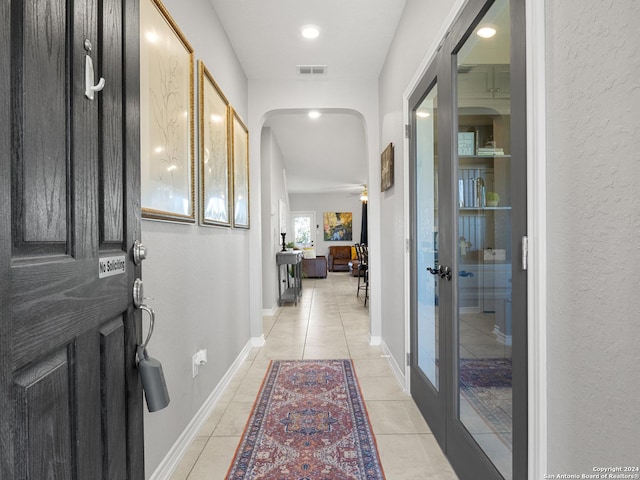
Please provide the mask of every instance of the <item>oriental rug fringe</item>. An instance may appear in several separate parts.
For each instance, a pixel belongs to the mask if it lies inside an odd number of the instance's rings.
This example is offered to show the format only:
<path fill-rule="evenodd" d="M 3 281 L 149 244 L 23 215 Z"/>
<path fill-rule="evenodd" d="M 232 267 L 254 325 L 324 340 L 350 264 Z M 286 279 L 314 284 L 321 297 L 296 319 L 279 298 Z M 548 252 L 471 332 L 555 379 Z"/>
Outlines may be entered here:
<path fill-rule="evenodd" d="M 230 468 L 226 480 L 381 480 L 385 478 L 380 462 L 375 440 L 357 381 L 352 362 L 348 360 L 307 360 L 303 361 L 273 361 L 268 370 Z"/>

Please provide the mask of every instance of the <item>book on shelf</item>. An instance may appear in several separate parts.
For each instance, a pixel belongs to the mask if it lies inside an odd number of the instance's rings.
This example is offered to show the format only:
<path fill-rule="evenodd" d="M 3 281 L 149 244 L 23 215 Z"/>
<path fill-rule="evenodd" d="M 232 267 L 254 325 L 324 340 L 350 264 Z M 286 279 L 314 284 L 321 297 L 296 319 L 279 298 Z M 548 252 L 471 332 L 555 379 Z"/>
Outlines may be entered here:
<path fill-rule="evenodd" d="M 478 150 L 477 155 L 481 156 L 482 155 L 491 156 L 504 155 L 504 150 L 503 148 L 493 147 L 479 147 Z"/>

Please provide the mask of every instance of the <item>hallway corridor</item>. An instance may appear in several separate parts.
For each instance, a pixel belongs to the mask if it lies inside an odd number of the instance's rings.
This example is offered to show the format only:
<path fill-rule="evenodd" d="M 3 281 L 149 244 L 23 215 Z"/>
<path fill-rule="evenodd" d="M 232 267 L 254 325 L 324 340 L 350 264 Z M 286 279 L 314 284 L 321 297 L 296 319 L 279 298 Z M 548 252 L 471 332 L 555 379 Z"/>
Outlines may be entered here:
<path fill-rule="evenodd" d="M 253 350 L 190 447 L 171 480 L 208 480 L 223 479 L 230 464 L 264 376 L 271 359 L 318 359 L 349 358 L 353 359 L 361 388 L 377 442 L 382 464 L 388 480 L 421 479 L 452 480 L 457 478 L 410 396 L 403 392 L 380 348 L 368 345 L 368 310 L 356 296 L 357 279 L 346 273 L 329 273 L 327 279 L 304 279 L 302 297 L 297 306 L 289 305 L 279 308 L 275 316 L 264 318 L 265 346 Z"/>

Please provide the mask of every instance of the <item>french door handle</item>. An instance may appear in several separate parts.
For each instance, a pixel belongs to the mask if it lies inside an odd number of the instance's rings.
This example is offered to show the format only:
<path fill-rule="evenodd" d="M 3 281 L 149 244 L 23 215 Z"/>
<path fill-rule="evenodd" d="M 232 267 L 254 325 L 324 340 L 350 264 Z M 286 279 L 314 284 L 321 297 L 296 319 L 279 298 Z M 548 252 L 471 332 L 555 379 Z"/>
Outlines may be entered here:
<path fill-rule="evenodd" d="M 430 267 L 427 267 L 427 271 L 434 275 L 442 275 L 443 270 L 443 266 L 442 265 L 438 265 L 438 266 L 434 268 Z"/>
<path fill-rule="evenodd" d="M 434 275 L 438 275 L 442 278 L 445 279 L 445 278 L 449 281 L 451 281 L 452 277 L 452 271 L 450 267 L 446 266 L 439 265 L 435 268 L 429 267 L 427 267 L 427 271 Z"/>
<path fill-rule="evenodd" d="M 452 271 L 450 267 L 447 266 L 443 268 L 441 273 L 440 274 L 441 278 L 445 279 L 445 278 L 449 281 L 451 281 L 452 277 Z"/>

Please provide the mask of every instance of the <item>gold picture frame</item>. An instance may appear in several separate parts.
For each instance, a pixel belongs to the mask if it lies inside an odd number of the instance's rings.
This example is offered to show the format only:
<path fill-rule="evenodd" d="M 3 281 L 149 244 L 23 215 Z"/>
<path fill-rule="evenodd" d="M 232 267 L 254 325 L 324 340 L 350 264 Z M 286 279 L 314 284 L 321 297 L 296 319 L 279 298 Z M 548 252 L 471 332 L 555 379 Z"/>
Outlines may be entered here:
<path fill-rule="evenodd" d="M 143 218 L 195 223 L 194 135 L 194 71 L 193 49 L 160 0 L 141 0 L 140 5 L 140 78 L 141 178 L 141 205 Z"/>
<path fill-rule="evenodd" d="M 392 187 L 394 183 L 394 150 L 393 143 L 389 143 L 389 144 L 384 150 L 381 155 L 381 192 L 385 191 Z"/>
<path fill-rule="evenodd" d="M 231 226 L 231 191 L 229 127 L 229 102 L 202 61 L 198 61 L 199 83 L 199 128 L 200 150 L 200 222 L 205 225 Z"/>
<path fill-rule="evenodd" d="M 235 110 L 230 107 L 231 111 L 230 116 L 230 129 L 231 151 L 233 170 L 233 227 L 238 228 L 250 228 L 250 196 L 249 173 L 249 141 L 247 128 Z"/>

